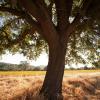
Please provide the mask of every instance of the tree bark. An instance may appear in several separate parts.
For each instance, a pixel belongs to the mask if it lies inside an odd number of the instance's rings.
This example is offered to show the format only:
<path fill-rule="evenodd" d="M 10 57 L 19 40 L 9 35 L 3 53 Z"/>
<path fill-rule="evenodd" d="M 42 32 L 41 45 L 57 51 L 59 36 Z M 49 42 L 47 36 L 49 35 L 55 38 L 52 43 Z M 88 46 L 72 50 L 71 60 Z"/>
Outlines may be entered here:
<path fill-rule="evenodd" d="M 53 44 L 51 45 L 53 46 L 49 47 L 49 60 L 47 68 L 47 70 L 43 85 L 40 91 L 40 94 L 43 94 L 47 100 L 63 100 L 62 91 L 62 83 L 64 71 L 65 65 L 65 59 L 66 49 L 66 45 L 62 42 L 65 42 L 60 39 L 60 41 Z"/>

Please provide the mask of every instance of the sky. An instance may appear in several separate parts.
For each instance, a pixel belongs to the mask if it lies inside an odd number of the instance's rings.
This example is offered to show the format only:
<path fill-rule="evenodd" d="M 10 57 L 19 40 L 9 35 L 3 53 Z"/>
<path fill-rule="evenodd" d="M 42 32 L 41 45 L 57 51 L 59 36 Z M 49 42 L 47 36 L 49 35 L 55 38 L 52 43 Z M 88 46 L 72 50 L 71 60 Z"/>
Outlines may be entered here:
<path fill-rule="evenodd" d="M 10 63 L 15 64 L 20 64 L 20 61 L 27 61 L 31 64 L 29 65 L 39 66 L 43 65 L 46 66 L 48 62 L 48 57 L 46 53 L 42 53 L 39 58 L 37 58 L 36 62 L 35 60 L 31 60 L 31 61 L 26 59 L 26 57 L 25 57 L 21 54 L 17 53 L 14 55 L 8 53 L 4 55 L 3 55 L 0 60 L 0 62 Z"/>
<path fill-rule="evenodd" d="M 44 52 L 40 55 L 39 59 L 38 57 L 36 61 L 34 60 L 27 60 L 26 57 L 25 57 L 21 54 L 17 53 L 14 55 L 13 55 L 9 53 L 8 53 L 4 55 L 0 58 L 0 62 L 10 63 L 15 64 L 20 64 L 21 61 L 28 61 L 29 64 L 35 66 L 46 66 L 48 63 L 48 55 Z M 78 65 L 72 64 L 71 66 L 65 65 L 66 68 L 78 68 L 83 67 L 86 65 L 80 64 L 76 64 Z M 90 67 L 93 65 L 89 64 L 86 66 Z"/>

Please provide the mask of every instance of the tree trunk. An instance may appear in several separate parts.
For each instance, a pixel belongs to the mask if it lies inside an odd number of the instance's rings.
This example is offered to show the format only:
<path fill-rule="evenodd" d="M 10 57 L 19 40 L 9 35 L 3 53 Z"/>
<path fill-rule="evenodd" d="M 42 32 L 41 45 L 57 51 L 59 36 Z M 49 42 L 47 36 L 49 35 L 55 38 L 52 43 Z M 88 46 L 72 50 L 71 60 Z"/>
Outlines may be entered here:
<path fill-rule="evenodd" d="M 52 44 L 51 48 L 50 46 L 49 49 L 49 60 L 47 68 L 47 70 L 43 85 L 40 91 L 40 94 L 43 94 L 46 98 L 48 100 L 63 100 L 62 91 L 62 83 L 64 71 L 65 65 L 65 59 L 66 49 L 66 45 L 64 45 L 64 43 L 60 41 L 60 42 Z"/>

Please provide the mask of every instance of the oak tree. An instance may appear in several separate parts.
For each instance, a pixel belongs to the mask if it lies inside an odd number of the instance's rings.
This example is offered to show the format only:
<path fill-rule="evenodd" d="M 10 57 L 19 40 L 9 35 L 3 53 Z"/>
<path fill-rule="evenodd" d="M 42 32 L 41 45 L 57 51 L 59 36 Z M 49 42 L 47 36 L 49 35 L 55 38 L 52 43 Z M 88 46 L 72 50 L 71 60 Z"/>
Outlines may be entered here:
<path fill-rule="evenodd" d="M 0 21 L 1 19 L 0 28 L 0 54 L 5 53 L 5 50 L 8 50 L 12 52 L 18 52 L 22 53 L 28 57 L 31 58 L 40 54 L 42 50 L 46 49 L 49 53 L 48 63 L 47 68 L 47 70 L 43 84 L 39 94 L 43 94 L 48 100 L 62 100 L 63 98 L 61 94 L 62 94 L 62 83 L 65 65 L 65 62 L 69 63 L 70 61 L 73 62 L 77 62 L 77 61 L 85 63 L 86 62 L 84 58 L 84 57 L 85 56 L 90 55 L 86 58 L 88 59 L 92 62 L 94 59 L 98 62 L 100 51 L 100 44 L 99 46 L 100 40 L 100 12 L 99 14 L 100 8 L 100 0 L 0 0 Z"/>

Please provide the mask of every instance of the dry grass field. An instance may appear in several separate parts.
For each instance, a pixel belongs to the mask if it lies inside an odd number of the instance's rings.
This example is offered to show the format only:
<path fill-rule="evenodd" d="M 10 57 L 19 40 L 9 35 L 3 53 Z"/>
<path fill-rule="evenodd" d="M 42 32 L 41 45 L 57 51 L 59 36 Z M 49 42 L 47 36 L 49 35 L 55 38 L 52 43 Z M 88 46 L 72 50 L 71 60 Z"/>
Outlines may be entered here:
<path fill-rule="evenodd" d="M 0 71 L 0 76 L 9 76 L 7 75 L 11 76 L 13 75 L 14 76 L 33 76 L 34 75 L 35 76 L 40 75 L 38 76 L 43 75 L 45 75 L 46 71 Z M 99 73 L 100 73 L 100 69 L 96 69 L 98 70 L 65 70 L 64 74 L 67 75 L 71 74 L 70 75 L 80 74 L 91 73 L 96 73 L 94 72 Z"/>
<path fill-rule="evenodd" d="M 45 72 L 39 75 L 35 74 L 33 76 L 29 74 L 25 74 L 23 71 L 24 74 L 23 75 L 15 74 L 7 74 L 9 75 L 1 74 L 0 72 L 0 100 L 44 100 L 42 96 L 40 97 L 38 94 L 38 92 L 41 87 L 43 80 L 44 77 L 40 76 L 45 74 Z M 72 72 L 71 71 L 67 71 L 65 75 L 66 75 L 63 80 L 63 88 L 62 86 L 63 92 L 64 100 L 100 100 L 100 76 L 99 71 L 95 72 L 97 71 L 90 72 L 88 71 L 86 72 L 84 71 L 77 73 L 79 71 L 73 71 L 74 75 L 70 76 Z M 74 77 L 75 73 L 78 76 Z M 97 73 L 98 74 L 93 74 L 93 73 Z M 87 73 L 88 72 L 90 73 Z"/>

